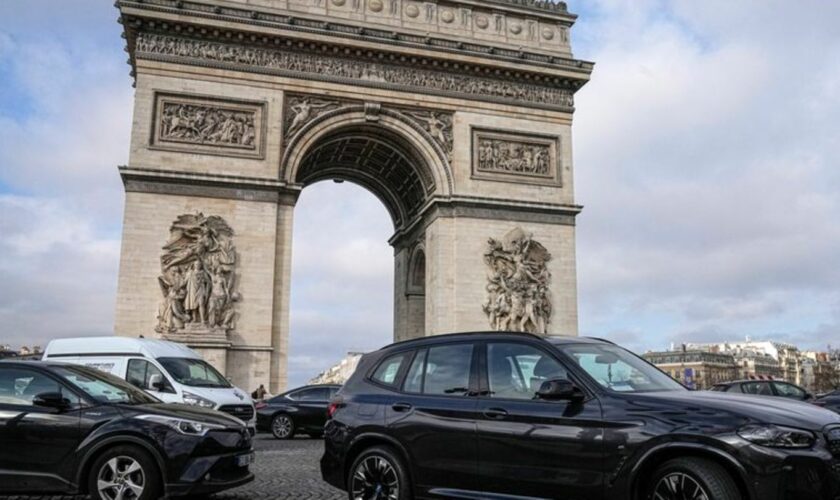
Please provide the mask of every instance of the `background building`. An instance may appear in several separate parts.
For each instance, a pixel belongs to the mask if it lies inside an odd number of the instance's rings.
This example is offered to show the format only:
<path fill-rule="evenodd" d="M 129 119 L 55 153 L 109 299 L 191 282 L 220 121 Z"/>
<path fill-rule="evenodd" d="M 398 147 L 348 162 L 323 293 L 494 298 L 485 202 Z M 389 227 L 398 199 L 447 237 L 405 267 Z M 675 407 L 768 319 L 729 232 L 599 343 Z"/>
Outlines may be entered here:
<path fill-rule="evenodd" d="M 701 390 L 708 389 L 717 383 L 728 381 L 736 378 L 737 369 L 733 355 L 697 350 L 691 351 L 679 351 L 647 352 L 643 357 L 678 381 L 691 388 Z"/>

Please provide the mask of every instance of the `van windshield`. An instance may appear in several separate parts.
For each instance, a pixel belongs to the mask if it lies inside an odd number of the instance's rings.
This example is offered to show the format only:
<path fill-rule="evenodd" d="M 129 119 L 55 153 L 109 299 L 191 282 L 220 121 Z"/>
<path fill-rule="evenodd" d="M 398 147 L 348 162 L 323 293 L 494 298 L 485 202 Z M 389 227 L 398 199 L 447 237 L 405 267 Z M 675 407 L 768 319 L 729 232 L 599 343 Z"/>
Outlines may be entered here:
<path fill-rule="evenodd" d="M 196 387 L 219 388 L 230 388 L 231 384 L 214 368 L 204 360 L 187 358 L 158 358 L 157 360 L 172 377 L 179 383 L 183 385 Z"/>

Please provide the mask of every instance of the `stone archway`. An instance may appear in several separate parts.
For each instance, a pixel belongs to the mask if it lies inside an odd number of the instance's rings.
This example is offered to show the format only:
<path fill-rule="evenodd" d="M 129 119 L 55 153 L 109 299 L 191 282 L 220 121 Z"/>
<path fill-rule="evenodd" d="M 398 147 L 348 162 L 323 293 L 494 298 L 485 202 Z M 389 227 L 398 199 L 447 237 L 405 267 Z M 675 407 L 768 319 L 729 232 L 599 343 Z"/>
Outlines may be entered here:
<path fill-rule="evenodd" d="M 593 64 L 573 58 L 568 34 L 576 18 L 561 3 L 508 0 L 352 0 L 154 0 L 117 0 L 136 87 L 130 163 L 120 168 L 126 199 L 115 331 L 120 335 L 171 338 L 195 347 L 239 385 L 249 389 L 268 382 L 273 393 L 285 387 L 288 350 L 292 226 L 296 201 L 307 185 L 329 178 L 357 183 L 379 196 L 394 221 L 394 339 L 489 328 L 515 328 L 542 333 L 577 334 L 575 219 L 581 208 L 574 200 L 571 136 L 575 92 L 588 81 Z"/>

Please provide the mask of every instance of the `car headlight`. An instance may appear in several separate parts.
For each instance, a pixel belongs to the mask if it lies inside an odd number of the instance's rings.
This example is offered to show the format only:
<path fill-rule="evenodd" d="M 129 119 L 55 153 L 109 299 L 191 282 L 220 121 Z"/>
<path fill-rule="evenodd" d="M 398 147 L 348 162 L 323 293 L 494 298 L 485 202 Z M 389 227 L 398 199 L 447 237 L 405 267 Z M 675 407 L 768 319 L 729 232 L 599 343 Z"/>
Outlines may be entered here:
<path fill-rule="evenodd" d="M 743 439 L 762 446 L 776 448 L 791 448 L 800 449 L 812 447 L 816 441 L 815 435 L 811 432 L 793 428 L 771 425 L 748 425 L 738 429 L 737 434 Z"/>
<path fill-rule="evenodd" d="M 212 401 L 192 393 L 185 391 L 183 393 L 183 402 L 188 405 L 197 406 L 204 408 L 215 408 L 216 404 Z"/>
<path fill-rule="evenodd" d="M 146 414 L 148 415 L 140 415 L 134 418 L 142 420 L 154 422 L 169 426 L 178 432 L 182 434 L 193 436 L 204 436 L 211 430 L 216 430 L 225 429 L 226 426 L 166 416 Z"/>

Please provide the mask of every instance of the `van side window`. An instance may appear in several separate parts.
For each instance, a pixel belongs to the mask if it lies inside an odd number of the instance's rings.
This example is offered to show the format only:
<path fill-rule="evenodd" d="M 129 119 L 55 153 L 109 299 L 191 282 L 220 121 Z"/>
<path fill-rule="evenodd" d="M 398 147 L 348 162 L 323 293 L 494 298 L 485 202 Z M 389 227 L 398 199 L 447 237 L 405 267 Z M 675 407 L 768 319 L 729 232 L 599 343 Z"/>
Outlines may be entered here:
<path fill-rule="evenodd" d="M 138 359 L 130 359 L 128 365 L 126 380 L 133 385 L 141 389 L 158 391 L 158 389 L 151 386 L 151 379 L 153 375 L 159 375 L 160 379 L 164 385 L 163 392 L 175 392 L 171 387 L 163 373 L 155 366 L 146 360 Z"/>

